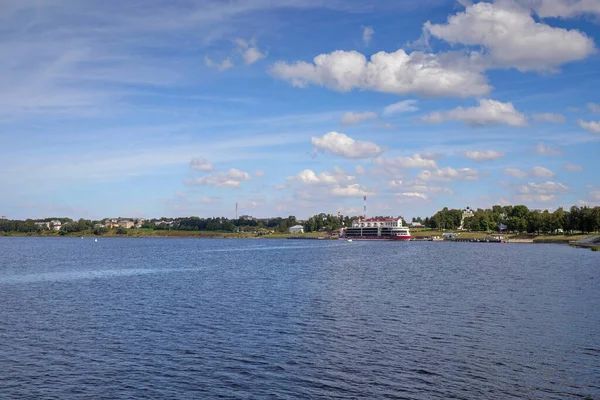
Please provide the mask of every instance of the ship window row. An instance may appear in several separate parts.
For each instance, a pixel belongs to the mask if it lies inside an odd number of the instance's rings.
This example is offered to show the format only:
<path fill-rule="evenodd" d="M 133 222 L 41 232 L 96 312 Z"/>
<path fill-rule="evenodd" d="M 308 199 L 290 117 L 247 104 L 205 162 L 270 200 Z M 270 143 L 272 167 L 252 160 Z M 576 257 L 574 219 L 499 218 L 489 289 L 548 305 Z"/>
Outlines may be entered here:
<path fill-rule="evenodd" d="M 370 223 L 371 222 L 366 223 L 362 222 L 364 223 L 357 224 L 357 226 L 364 227 L 376 227 L 391 226 L 396 227 L 401 226 L 401 224 L 397 222 L 382 222 L 376 223 L 378 222 Z"/>

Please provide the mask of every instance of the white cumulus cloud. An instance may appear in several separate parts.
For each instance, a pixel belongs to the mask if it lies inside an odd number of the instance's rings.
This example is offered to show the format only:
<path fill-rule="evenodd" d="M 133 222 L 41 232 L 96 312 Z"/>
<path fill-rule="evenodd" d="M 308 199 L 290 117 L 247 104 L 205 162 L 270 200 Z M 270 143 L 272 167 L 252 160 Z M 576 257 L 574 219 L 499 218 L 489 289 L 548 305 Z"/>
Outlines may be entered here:
<path fill-rule="evenodd" d="M 298 173 L 297 175 L 287 178 L 288 181 L 296 181 L 304 184 L 313 185 L 337 185 L 348 184 L 355 180 L 354 176 L 348 174 L 340 168 L 334 167 L 333 172 L 324 172 L 316 173 L 310 169 L 306 169 Z"/>
<path fill-rule="evenodd" d="M 400 157 L 392 159 L 382 158 L 384 157 L 378 157 L 373 160 L 373 164 L 380 166 L 393 169 L 434 168 L 438 168 L 435 160 L 423 158 L 420 154 L 416 154 L 411 157 Z"/>
<path fill-rule="evenodd" d="M 432 152 L 423 152 L 419 153 L 421 157 L 426 159 L 433 160 L 437 160 L 443 157 L 444 156 L 442 153 Z"/>
<path fill-rule="evenodd" d="M 490 161 L 498 159 L 506 156 L 506 153 L 496 151 L 492 150 L 485 150 L 481 151 L 466 151 L 462 154 L 466 157 L 474 161 Z"/>
<path fill-rule="evenodd" d="M 341 119 L 341 124 L 347 126 L 352 125 L 356 125 L 364 121 L 372 119 L 376 119 L 378 117 L 377 113 L 373 112 L 365 112 L 361 113 L 349 112 L 345 112 Z"/>
<path fill-rule="evenodd" d="M 213 167 L 208 161 L 203 158 L 193 157 L 189 164 L 190 168 L 194 170 L 205 171 L 210 171 L 214 168 Z"/>
<path fill-rule="evenodd" d="M 429 183 L 424 182 L 419 180 L 407 181 L 405 182 L 401 180 L 391 180 L 388 185 L 389 188 L 400 193 L 423 193 L 436 196 L 443 195 L 453 194 L 454 192 L 452 190 L 445 187 Z"/>
<path fill-rule="evenodd" d="M 433 181 L 443 182 L 447 182 L 463 180 L 478 180 L 479 176 L 478 172 L 472 169 L 468 168 L 455 169 L 451 167 L 446 167 L 433 170 L 423 170 L 417 175 L 417 179 L 424 182 Z"/>
<path fill-rule="evenodd" d="M 355 176 L 350 175 L 344 170 L 335 166 L 332 172 L 327 171 L 316 173 L 310 169 L 306 169 L 293 176 L 287 178 L 288 183 L 296 187 L 296 195 L 305 199 L 309 199 L 322 196 L 326 194 L 337 197 L 350 197 L 357 196 L 372 195 L 373 192 L 368 191 L 359 184 L 355 182 Z"/>
<path fill-rule="evenodd" d="M 224 60 L 220 62 L 216 62 L 207 56 L 206 55 L 204 59 L 206 67 L 217 69 L 220 71 L 223 71 L 233 67 L 233 62 L 232 62 L 230 57 L 225 58 Z"/>
<path fill-rule="evenodd" d="M 593 40 L 580 31 L 553 27 L 541 22 L 536 22 L 528 9 L 507 1 L 501 1 L 494 3 L 480 2 L 476 4 L 467 5 L 465 11 L 449 17 L 446 24 L 434 24 L 427 22 L 424 26 L 425 32 L 452 44 L 462 44 L 468 46 L 481 46 L 493 67 L 514 67 L 522 71 L 543 71 L 554 70 L 565 63 L 584 59 L 595 52 L 595 45 Z"/>
<path fill-rule="evenodd" d="M 257 48 L 253 47 L 246 49 L 243 54 L 244 63 L 247 65 L 253 64 L 255 62 L 266 57 L 266 53 L 261 52 L 257 49 L 259 48 Z"/>
<path fill-rule="evenodd" d="M 404 192 L 402 193 L 398 193 L 399 196 L 411 197 L 416 198 L 420 198 L 427 201 L 428 197 L 425 193 L 415 192 Z"/>
<path fill-rule="evenodd" d="M 376 157 L 383 152 L 383 148 L 374 143 L 370 142 L 358 141 L 351 138 L 343 133 L 334 132 L 330 132 L 321 137 L 312 137 L 311 142 L 316 149 L 344 157 L 356 159 Z"/>
<path fill-rule="evenodd" d="M 504 171 L 505 174 L 511 176 L 515 178 L 525 178 L 529 175 L 528 172 L 515 168 L 506 168 Z"/>
<path fill-rule="evenodd" d="M 265 58 L 268 54 L 265 52 L 261 52 L 258 48 L 254 39 L 249 42 L 241 38 L 237 38 L 233 41 L 238 45 L 238 48 L 242 55 L 243 60 L 246 65 L 250 65 L 261 59 Z"/>
<path fill-rule="evenodd" d="M 337 50 L 331 53 L 316 56 L 312 63 L 301 61 L 291 64 L 279 61 L 271 67 L 272 76 L 291 82 L 294 87 L 305 87 L 310 84 L 323 86 L 337 91 L 346 92 L 356 89 L 404 95 L 413 93 L 428 96 L 465 97 L 486 95 L 491 89 L 475 55 L 467 57 L 459 53 L 429 54 L 421 52 L 406 53 L 402 48 L 392 53 L 382 51 L 372 55 L 369 61 L 360 52 Z"/>
<path fill-rule="evenodd" d="M 240 187 L 242 181 L 246 181 L 251 180 L 250 175 L 246 172 L 233 168 L 226 172 L 220 172 L 194 179 L 186 179 L 184 183 L 191 186 L 200 185 L 213 186 L 221 188 L 236 188 Z"/>
<path fill-rule="evenodd" d="M 369 45 L 373 36 L 375 32 L 373 28 L 369 26 L 365 26 L 367 27 L 363 27 L 363 31 L 362 35 L 363 43 L 367 46 Z"/>
<path fill-rule="evenodd" d="M 553 181 L 546 181 L 537 183 L 533 182 L 530 182 L 525 185 L 522 185 L 519 189 L 519 193 L 526 195 L 551 195 L 562 194 L 567 193 L 570 189 L 569 187 L 561 183 Z"/>
<path fill-rule="evenodd" d="M 405 100 L 386 106 L 383 111 L 383 116 L 389 116 L 395 114 L 402 113 L 406 113 L 418 111 L 420 109 L 416 105 L 418 100 L 410 99 L 409 100 Z"/>
<path fill-rule="evenodd" d="M 346 187 L 335 187 L 330 190 L 330 194 L 333 196 L 342 197 L 352 197 L 367 196 L 374 195 L 374 192 L 369 192 L 364 189 L 358 184 L 353 184 Z"/>
<path fill-rule="evenodd" d="M 545 155 L 558 156 L 562 156 L 564 153 L 558 150 L 550 148 L 543 143 L 539 142 L 541 143 L 537 143 L 535 151 L 538 154 Z"/>
<path fill-rule="evenodd" d="M 537 202 L 546 203 L 555 202 L 557 198 L 556 195 L 523 195 L 519 197 L 523 200 L 522 201 L 530 203 L 533 202 Z"/>
<path fill-rule="evenodd" d="M 512 126 L 527 126 L 527 121 L 525 115 L 517 111 L 511 102 L 504 103 L 490 99 L 480 99 L 479 106 L 466 108 L 460 107 L 444 112 L 434 112 L 420 119 L 425 122 L 438 124 L 448 120 L 461 122 L 471 126 L 479 126 L 504 124 Z"/>
<path fill-rule="evenodd" d="M 580 126 L 591 133 L 600 134 L 600 121 L 591 121 L 587 122 L 583 120 L 579 120 L 578 123 Z"/>
<path fill-rule="evenodd" d="M 550 170 L 544 167 L 538 166 L 534 166 L 530 171 L 526 171 L 516 168 L 506 168 L 504 171 L 505 174 L 511 176 L 515 178 L 538 177 L 547 178 L 552 178 L 556 176 L 556 174 Z"/>
<path fill-rule="evenodd" d="M 533 114 L 532 118 L 533 116 L 534 121 L 541 122 L 560 123 L 564 123 L 565 119 L 564 115 L 557 113 L 541 113 L 539 114 Z"/>
<path fill-rule="evenodd" d="M 550 17 L 572 18 L 587 14 L 600 16 L 600 3 L 596 0 L 518 0 L 524 5 L 533 9 L 537 15 L 543 18 Z"/>
<path fill-rule="evenodd" d="M 587 108 L 591 111 L 595 113 L 600 113 L 600 105 L 598 104 L 592 103 L 588 103 L 587 106 Z"/>
<path fill-rule="evenodd" d="M 537 177 L 552 178 L 556 176 L 556 174 L 550 170 L 546 168 L 538 166 L 536 166 L 532 168 L 531 175 Z"/>

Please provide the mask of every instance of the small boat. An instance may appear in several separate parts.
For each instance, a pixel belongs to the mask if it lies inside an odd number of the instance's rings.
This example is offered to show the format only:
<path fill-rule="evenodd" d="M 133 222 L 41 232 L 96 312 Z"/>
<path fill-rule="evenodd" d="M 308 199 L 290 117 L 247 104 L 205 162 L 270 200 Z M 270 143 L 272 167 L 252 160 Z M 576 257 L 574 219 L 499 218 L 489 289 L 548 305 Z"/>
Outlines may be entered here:
<path fill-rule="evenodd" d="M 348 239 L 347 242 L 352 242 L 352 239 Z"/>
<path fill-rule="evenodd" d="M 99 240 L 95 239 L 95 243 L 96 242 Z"/>

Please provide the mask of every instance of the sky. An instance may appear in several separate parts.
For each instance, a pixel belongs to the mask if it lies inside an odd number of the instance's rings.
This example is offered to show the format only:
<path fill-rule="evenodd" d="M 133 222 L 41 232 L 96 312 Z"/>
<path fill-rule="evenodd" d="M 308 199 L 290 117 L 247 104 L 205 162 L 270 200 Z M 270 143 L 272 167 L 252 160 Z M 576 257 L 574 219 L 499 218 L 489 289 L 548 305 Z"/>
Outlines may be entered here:
<path fill-rule="evenodd" d="M 369 215 L 431 216 L 440 208 L 487 208 L 493 205 L 522 204 L 538 209 L 600 204 L 600 0 L 499 0 L 488 2 L 433 0 L 248 0 L 129 0 L 0 0 L 0 214 L 12 219 L 66 216 L 70 218 L 216 216 L 234 217 L 236 212 L 257 217 L 294 216 L 304 219 L 316 213 L 361 214 L 365 195 Z"/>

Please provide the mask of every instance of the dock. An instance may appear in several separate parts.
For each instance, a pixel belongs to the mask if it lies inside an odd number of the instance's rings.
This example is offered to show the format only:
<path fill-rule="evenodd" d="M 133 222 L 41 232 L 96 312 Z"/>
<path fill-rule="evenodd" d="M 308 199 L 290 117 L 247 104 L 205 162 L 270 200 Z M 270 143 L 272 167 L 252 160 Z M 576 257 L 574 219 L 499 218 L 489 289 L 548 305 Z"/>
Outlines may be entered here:
<path fill-rule="evenodd" d="M 326 240 L 329 238 L 325 237 L 306 236 L 289 236 L 291 237 L 287 237 L 287 239 L 294 240 Z M 337 238 L 338 237 L 334 238 L 337 239 Z"/>
<path fill-rule="evenodd" d="M 444 238 L 446 239 L 427 237 L 420 237 L 416 238 L 411 238 L 411 241 L 424 241 L 447 242 L 458 242 L 465 243 L 463 242 L 478 243 L 503 243 L 508 242 L 503 238 L 494 237 L 484 238 L 457 238 L 459 237 L 451 238 Z"/>

